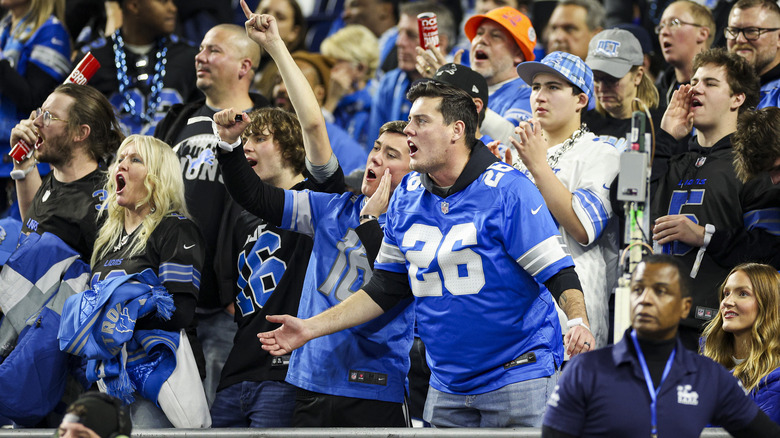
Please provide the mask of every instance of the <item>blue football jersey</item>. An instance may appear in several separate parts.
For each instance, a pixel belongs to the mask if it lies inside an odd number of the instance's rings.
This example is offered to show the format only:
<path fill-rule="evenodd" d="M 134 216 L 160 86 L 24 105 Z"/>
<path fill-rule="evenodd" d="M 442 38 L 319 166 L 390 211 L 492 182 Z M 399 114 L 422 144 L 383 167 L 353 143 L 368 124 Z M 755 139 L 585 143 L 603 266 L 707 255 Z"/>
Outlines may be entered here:
<path fill-rule="evenodd" d="M 444 198 L 427 191 L 421 184 L 420 174 L 413 172 L 408 174 L 396 190 L 390 202 L 384 240 L 375 264 L 375 269 L 407 274 L 415 300 L 419 333 L 426 346 L 431 374 L 431 385 L 441 391 L 458 394 L 478 394 L 494 390 L 512 383 L 552 375 L 563 360 L 562 335 L 552 296 L 539 285 L 573 263 L 540 193 L 526 177 L 505 163 L 493 163 L 465 188 Z"/>
<path fill-rule="evenodd" d="M 370 322 L 310 341 L 292 353 L 286 381 L 298 387 L 320 393 L 401 403 L 404 396 L 405 379 L 409 366 L 408 354 L 413 340 L 412 326 L 414 315 L 410 299 Z M 281 227 L 312 236 L 314 244 L 306 274 L 298 314 L 301 319 L 316 315 L 341 302 L 359 290 L 371 278 L 371 269 L 364 247 L 355 231 L 359 224 L 359 215 L 366 197 L 349 194 L 337 195 L 304 191 L 285 191 L 285 204 Z M 384 223 L 384 214 L 380 219 L 380 224 Z"/>
<path fill-rule="evenodd" d="M 517 127 L 521 121 L 525 121 L 531 118 L 532 114 L 530 105 L 531 87 L 521 79 L 517 78 L 503 85 L 489 96 L 488 103 L 488 108 L 494 111 L 509 121 Z"/>

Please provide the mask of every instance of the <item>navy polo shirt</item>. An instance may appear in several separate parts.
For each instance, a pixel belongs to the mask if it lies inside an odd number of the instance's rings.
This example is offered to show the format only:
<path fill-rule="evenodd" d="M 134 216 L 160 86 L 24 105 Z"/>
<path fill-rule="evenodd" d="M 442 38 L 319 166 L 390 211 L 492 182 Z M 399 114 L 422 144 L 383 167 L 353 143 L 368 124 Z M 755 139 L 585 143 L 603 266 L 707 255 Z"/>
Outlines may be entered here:
<path fill-rule="evenodd" d="M 636 353 L 627 333 L 620 343 L 574 357 L 565 369 L 548 402 L 543 424 L 559 431 L 579 437 L 632 437 L 650 436 L 651 428 L 650 397 Z M 678 339 L 672 368 L 659 393 L 657 415 L 659 437 L 699 438 L 703 428 L 709 424 L 720 426 L 730 431 L 745 428 L 757 416 L 758 408 L 744 392 L 738 380 L 722 367 L 710 359 L 687 350 Z"/>

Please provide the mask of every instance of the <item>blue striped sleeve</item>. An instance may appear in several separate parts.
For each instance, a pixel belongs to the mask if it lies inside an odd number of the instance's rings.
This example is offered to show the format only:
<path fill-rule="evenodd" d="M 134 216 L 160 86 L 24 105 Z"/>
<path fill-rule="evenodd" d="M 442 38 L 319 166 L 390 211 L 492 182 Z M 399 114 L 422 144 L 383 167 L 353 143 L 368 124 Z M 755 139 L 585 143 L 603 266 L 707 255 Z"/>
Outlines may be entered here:
<path fill-rule="evenodd" d="M 774 235 L 780 235 L 780 208 L 768 208 L 749 211 L 743 215 L 744 221 L 744 225 L 747 230 L 751 230 L 761 228 Z"/>
<path fill-rule="evenodd" d="M 313 220 L 312 207 L 309 196 L 312 193 L 307 190 L 301 191 L 295 191 L 287 190 L 285 193 L 285 202 L 281 226 L 280 228 L 286 229 L 307 235 L 314 236 L 314 225 Z"/>
<path fill-rule="evenodd" d="M 185 265 L 167 262 L 160 265 L 159 270 L 159 278 L 163 283 L 167 282 L 192 283 L 198 290 L 200 287 L 201 273 L 191 265 Z"/>
<path fill-rule="evenodd" d="M 597 239 L 601 234 L 607 225 L 610 218 L 610 210 L 605 203 L 608 201 L 599 196 L 592 189 L 578 189 L 573 192 L 573 207 L 575 212 L 588 233 L 589 243 Z"/>

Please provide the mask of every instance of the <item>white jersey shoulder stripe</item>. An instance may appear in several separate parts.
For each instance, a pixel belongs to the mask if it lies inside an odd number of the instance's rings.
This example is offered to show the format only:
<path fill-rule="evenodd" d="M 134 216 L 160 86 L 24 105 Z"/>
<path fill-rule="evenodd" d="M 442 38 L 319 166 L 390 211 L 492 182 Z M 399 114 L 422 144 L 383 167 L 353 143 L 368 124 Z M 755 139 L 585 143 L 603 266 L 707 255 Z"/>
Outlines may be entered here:
<path fill-rule="evenodd" d="M 31 53 L 30 59 L 35 60 L 51 68 L 64 77 L 70 72 L 71 64 L 67 58 L 60 52 L 53 48 L 41 45 L 35 45 Z"/>
<path fill-rule="evenodd" d="M 527 272 L 535 277 L 549 266 L 567 256 L 568 256 L 568 250 L 560 235 L 556 235 L 548 238 L 536 245 L 515 261 Z"/>
<path fill-rule="evenodd" d="M 376 263 L 386 263 L 405 264 L 405 257 L 402 251 L 395 245 L 390 244 L 385 240 L 383 240 L 378 254 L 376 259 Z"/>
<path fill-rule="evenodd" d="M 291 191 L 293 204 L 292 207 L 292 212 L 288 228 L 297 232 L 311 236 L 313 236 L 314 232 L 312 220 L 312 216 L 311 205 L 309 199 L 309 192 L 305 191 Z"/>

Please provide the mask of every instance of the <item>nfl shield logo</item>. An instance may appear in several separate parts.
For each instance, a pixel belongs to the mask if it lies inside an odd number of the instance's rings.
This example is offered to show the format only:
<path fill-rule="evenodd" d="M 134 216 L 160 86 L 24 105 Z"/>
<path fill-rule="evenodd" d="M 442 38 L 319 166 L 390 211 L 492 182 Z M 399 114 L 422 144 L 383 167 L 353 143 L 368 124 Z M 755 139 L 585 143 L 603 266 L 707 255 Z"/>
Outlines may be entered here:
<path fill-rule="evenodd" d="M 441 205 L 441 210 L 443 214 L 447 214 L 449 211 L 449 207 L 448 203 L 444 202 L 442 202 Z"/>
<path fill-rule="evenodd" d="M 702 166 L 705 162 L 706 161 L 706 157 L 699 157 L 696 162 L 695 165 L 697 168 Z"/>

